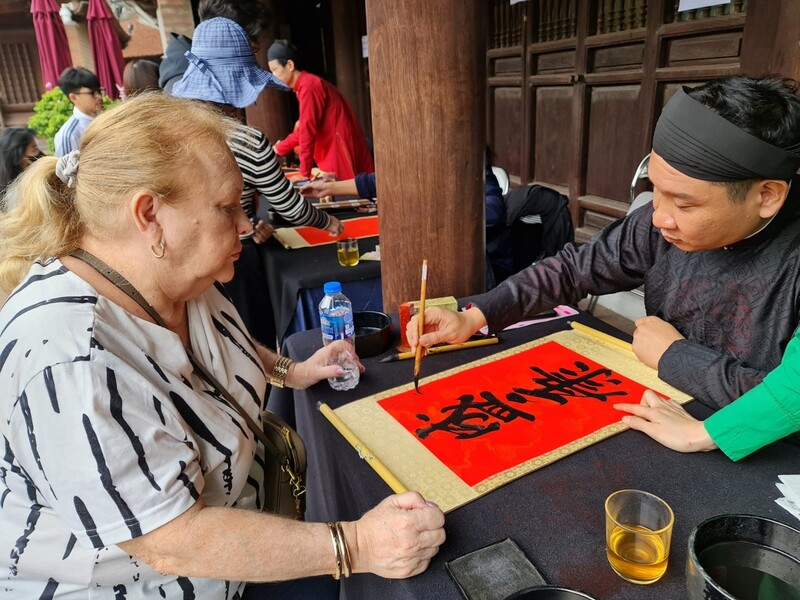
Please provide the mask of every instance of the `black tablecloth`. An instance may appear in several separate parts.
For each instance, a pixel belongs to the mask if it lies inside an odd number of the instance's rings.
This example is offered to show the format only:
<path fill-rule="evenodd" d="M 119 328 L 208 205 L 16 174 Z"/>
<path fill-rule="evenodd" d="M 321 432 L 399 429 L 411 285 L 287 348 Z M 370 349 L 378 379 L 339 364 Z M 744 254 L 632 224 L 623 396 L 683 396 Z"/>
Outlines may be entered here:
<path fill-rule="evenodd" d="M 292 250 L 284 249 L 275 239 L 271 239 L 260 247 L 266 273 L 267 285 L 274 313 L 277 335 L 281 341 L 294 316 L 298 301 L 298 295 L 301 290 L 320 287 L 328 281 L 352 282 L 380 278 L 380 261 L 362 261 L 354 267 L 343 267 L 338 263 L 335 243 Z M 374 250 L 378 240 L 376 236 L 359 240 L 359 250 L 361 254 Z"/>
<path fill-rule="evenodd" d="M 459 592 L 445 570 L 444 562 L 510 536 L 516 542 L 549 583 L 579 589 L 601 600 L 653 599 L 676 600 L 686 597 L 684 577 L 688 537 L 693 527 L 705 518 L 722 513 L 745 513 L 763 515 L 791 524 L 793 517 L 773 502 L 780 494 L 775 486 L 779 475 L 799 472 L 800 448 L 780 441 L 735 464 L 720 452 L 681 454 L 666 449 L 637 431 L 626 431 L 510 483 L 446 515 L 447 540 L 425 573 L 407 580 L 385 580 L 373 575 L 356 575 L 342 583 L 342 597 L 355 599 L 460 598 Z M 314 407 L 321 400 L 334 407 L 412 381 L 412 361 L 379 364 L 377 358 L 364 360 L 367 370 L 357 388 L 349 392 L 335 392 L 324 382 L 293 395 L 298 429 L 306 441 L 309 458 L 307 519 L 314 521 L 355 519 L 392 492 Z M 613 572 L 605 557 L 604 500 L 613 491 L 626 488 L 644 489 L 665 499 L 675 511 L 675 525 L 667 573 L 660 581 L 647 587 L 625 582 Z M 496 353 L 517 344 L 567 328 L 566 320 L 558 320 L 502 334 L 502 344 L 431 356 L 423 361 L 423 376 Z M 319 330 L 289 336 L 285 345 L 290 356 L 303 360 L 321 346 Z M 274 390 L 270 398 L 270 406 L 292 397 L 292 391 Z M 697 417 L 706 417 L 710 411 L 694 401 L 686 407 Z M 586 314 L 577 319 L 599 329 L 610 329 Z"/>

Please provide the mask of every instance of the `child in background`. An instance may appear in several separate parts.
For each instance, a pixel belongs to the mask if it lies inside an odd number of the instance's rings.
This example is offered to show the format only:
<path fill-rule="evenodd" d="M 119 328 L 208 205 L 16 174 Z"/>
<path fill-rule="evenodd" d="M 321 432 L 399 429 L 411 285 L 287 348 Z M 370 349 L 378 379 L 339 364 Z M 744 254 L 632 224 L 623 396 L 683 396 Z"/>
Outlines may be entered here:
<path fill-rule="evenodd" d="M 61 157 L 78 148 L 84 132 L 88 125 L 103 108 L 102 99 L 104 92 L 96 75 L 83 67 L 71 67 L 64 70 L 59 79 L 58 86 L 74 105 L 73 114 L 56 133 L 55 140 L 55 156 Z"/>

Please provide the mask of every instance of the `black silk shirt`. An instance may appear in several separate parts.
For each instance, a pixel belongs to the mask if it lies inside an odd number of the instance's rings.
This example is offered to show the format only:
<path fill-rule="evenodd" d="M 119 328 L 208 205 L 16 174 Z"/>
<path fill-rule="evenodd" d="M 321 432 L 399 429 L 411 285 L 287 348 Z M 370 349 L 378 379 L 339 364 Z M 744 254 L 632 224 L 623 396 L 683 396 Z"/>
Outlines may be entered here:
<path fill-rule="evenodd" d="M 662 356 L 658 364 L 659 378 L 714 408 L 725 406 L 759 383 L 778 363 L 800 320 L 800 178 L 795 178 L 784 206 L 769 225 L 759 233 L 727 248 L 690 252 L 683 251 L 664 240 L 658 228 L 652 225 L 653 206 L 649 203 L 609 226 L 589 242 L 580 246 L 569 245 L 553 257 L 540 261 L 474 300 L 487 319 L 491 333 L 525 317 L 562 304 L 575 304 L 588 294 L 605 294 L 631 290 L 644 284 L 646 313 L 670 322 L 686 339 L 674 342 Z"/>

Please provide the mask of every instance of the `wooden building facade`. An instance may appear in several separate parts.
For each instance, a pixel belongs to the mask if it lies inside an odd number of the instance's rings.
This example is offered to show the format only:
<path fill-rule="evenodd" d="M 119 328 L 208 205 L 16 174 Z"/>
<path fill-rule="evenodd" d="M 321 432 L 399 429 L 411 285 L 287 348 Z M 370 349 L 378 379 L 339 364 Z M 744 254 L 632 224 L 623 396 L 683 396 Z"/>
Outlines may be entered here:
<path fill-rule="evenodd" d="M 648 152 L 654 124 L 662 106 L 680 84 L 695 85 L 716 77 L 741 73 L 757 75 L 776 73 L 800 79 L 800 10 L 797 0 L 734 0 L 714 7 L 678 13 L 678 0 L 526 0 L 512 5 L 508 0 L 486 0 L 486 139 L 497 155 L 496 163 L 510 173 L 512 184 L 543 183 L 568 195 L 579 241 L 585 240 L 628 209 L 630 180 L 637 163 Z M 373 133 L 369 59 L 362 55 L 362 37 L 367 33 L 366 0 L 266 0 L 276 18 L 270 37 L 289 37 L 305 50 L 308 68 L 335 83 L 350 102 L 369 137 Z M 7 123 L 21 124 L 43 89 L 29 12 L 30 0 L 0 0 L 0 113 Z M 269 91 L 248 112 L 248 119 L 275 140 L 291 130 L 296 114 L 294 99 Z M 149 0 L 139 3 L 149 10 L 159 9 L 166 30 L 189 31 L 196 17 L 196 0 Z M 409 40 L 409 55 L 402 57 L 407 69 L 418 69 L 417 62 L 432 59 L 414 56 L 413 40 Z"/>
<path fill-rule="evenodd" d="M 568 196 L 578 241 L 584 241 L 628 210 L 631 179 L 638 163 L 649 151 L 652 133 L 662 106 L 680 85 L 696 85 L 717 77 L 739 74 L 762 75 L 775 73 L 800 79 L 800 7 L 795 0 L 739 0 L 704 9 L 678 13 L 678 0 L 530 0 L 512 5 L 506 0 L 491 0 L 487 61 L 487 140 L 497 155 L 497 164 L 507 169 L 514 184 L 539 183 L 555 188 Z"/>
<path fill-rule="evenodd" d="M 3 0 L 0 4 L 0 126 L 24 125 L 33 108 L 34 103 L 39 100 L 42 90 L 41 76 L 36 38 L 31 23 L 29 0 Z"/>

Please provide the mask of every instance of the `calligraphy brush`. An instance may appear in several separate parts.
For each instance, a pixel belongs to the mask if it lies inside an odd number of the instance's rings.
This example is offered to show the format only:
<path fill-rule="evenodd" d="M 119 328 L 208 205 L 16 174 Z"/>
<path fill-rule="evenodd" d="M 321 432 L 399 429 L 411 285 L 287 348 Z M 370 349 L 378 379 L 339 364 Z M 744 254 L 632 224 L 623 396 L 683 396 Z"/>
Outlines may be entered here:
<path fill-rule="evenodd" d="M 493 336 L 483 338 L 469 341 L 463 343 L 440 345 L 442 346 L 433 346 L 429 348 L 426 354 L 431 355 L 463 349 L 474 347 L 496 344 L 500 341 L 498 337 Z M 379 360 L 379 362 L 384 363 L 394 362 L 408 359 L 415 358 L 415 353 L 407 352 L 402 352 L 389 355 Z"/>
<path fill-rule="evenodd" d="M 426 294 L 428 263 L 427 259 L 424 259 L 422 265 L 421 288 L 418 317 L 418 333 L 419 339 L 423 335 L 424 329 L 424 313 Z M 419 384 L 419 379 L 423 349 L 418 339 L 414 364 L 414 384 L 416 392 L 420 395 Z"/>

